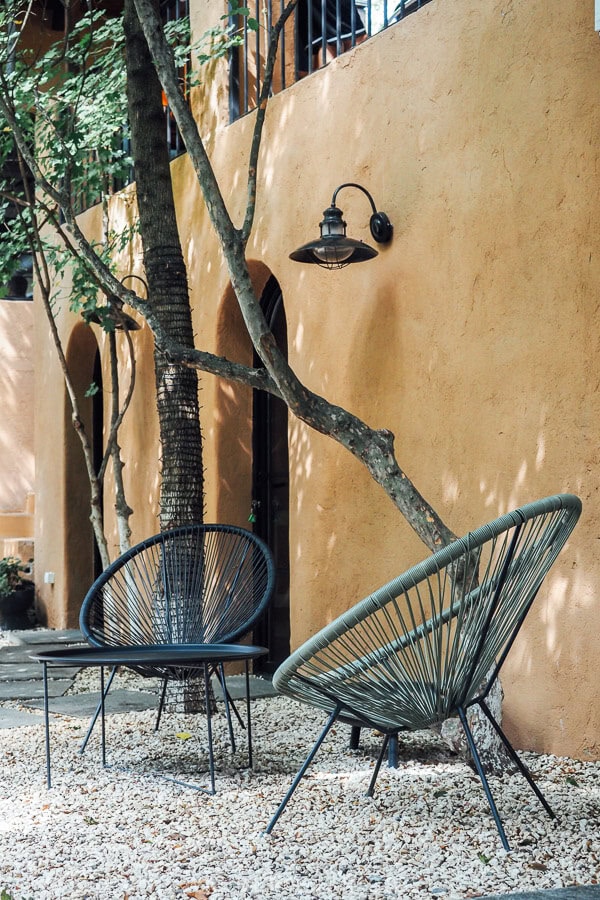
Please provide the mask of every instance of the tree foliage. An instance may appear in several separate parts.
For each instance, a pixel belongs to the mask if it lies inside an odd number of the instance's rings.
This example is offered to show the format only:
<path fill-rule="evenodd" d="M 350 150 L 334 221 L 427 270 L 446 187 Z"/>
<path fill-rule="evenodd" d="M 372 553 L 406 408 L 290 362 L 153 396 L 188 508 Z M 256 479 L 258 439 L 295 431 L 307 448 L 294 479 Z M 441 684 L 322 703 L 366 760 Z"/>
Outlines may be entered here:
<path fill-rule="evenodd" d="M 246 211 L 240 228 L 232 221 L 198 128 L 188 104 L 175 56 L 153 0 L 135 0 L 136 8 L 159 78 L 195 169 L 210 218 L 222 246 L 231 279 L 250 337 L 263 365 L 257 368 L 245 367 L 189 346 L 182 346 L 170 333 L 147 301 L 121 285 L 107 261 L 86 238 L 79 225 L 74 197 L 101 186 L 103 177 L 116 178 L 115 165 L 127 163 L 125 155 L 109 165 L 104 158 L 123 131 L 123 118 L 118 99 L 118 68 L 121 20 L 104 22 L 97 12 L 89 12 L 65 40 L 47 50 L 43 57 L 24 58 L 0 80 L 0 112 L 4 113 L 7 130 L 14 138 L 43 198 L 44 211 L 68 250 L 85 269 L 89 278 L 143 314 L 155 334 L 158 349 L 171 360 L 279 395 L 293 414 L 314 428 L 338 441 L 366 467 L 418 534 L 432 550 L 455 537 L 397 463 L 392 432 L 372 429 L 350 412 L 335 406 L 303 385 L 280 352 L 261 311 L 246 264 L 245 249 L 254 224 L 262 132 L 279 36 L 297 0 L 291 0 L 269 33 L 269 47 L 248 162 Z M 226 21 L 204 38 L 219 54 L 235 36 L 227 35 Z M 5 59 L 13 58 L 15 41 L 5 12 Z M 111 84 L 98 99 L 104 80 L 99 73 L 109 61 Z M 41 132 L 41 148 L 35 156 L 32 137 Z M 36 97 L 35 108 L 25 104 L 25 97 Z M 248 9 L 240 6 L 235 12 L 247 16 Z M 99 152 L 91 144 L 101 139 Z M 199 53 L 203 61 L 211 55 Z M 108 121 L 99 126 L 106 113 Z"/>

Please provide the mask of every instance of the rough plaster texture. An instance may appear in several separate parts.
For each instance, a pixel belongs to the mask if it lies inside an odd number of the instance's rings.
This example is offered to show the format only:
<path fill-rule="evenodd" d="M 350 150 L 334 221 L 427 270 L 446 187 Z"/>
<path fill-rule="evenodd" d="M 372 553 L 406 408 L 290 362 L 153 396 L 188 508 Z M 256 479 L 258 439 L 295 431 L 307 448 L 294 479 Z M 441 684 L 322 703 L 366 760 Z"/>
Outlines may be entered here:
<path fill-rule="evenodd" d="M 31 495 L 34 487 L 34 391 L 33 306 L 32 302 L 4 301 L 0 303 L 0 396 L 2 411 L 0 418 L 0 538 L 8 539 L 25 538 L 32 536 L 33 523 Z"/>
<path fill-rule="evenodd" d="M 504 670 L 505 721 L 517 746 L 590 758 L 600 757 L 600 706 L 595 675 L 598 652 L 598 436 L 598 283 L 600 272 L 600 110 L 593 86 L 600 80 L 600 51 L 590 1 L 551 13 L 542 0 L 462 5 L 437 0 L 274 98 L 267 115 L 255 227 L 249 247 L 260 291 L 265 267 L 278 278 L 285 299 L 290 360 L 308 386 L 395 434 L 400 463 L 457 534 L 524 502 L 566 489 L 582 496 L 583 518 L 549 579 Z M 357 461 L 327 439 L 290 420 L 290 525 L 292 640 L 294 646 L 371 589 L 420 559 L 426 551 Z M 248 358 L 243 327 L 231 309 L 228 277 L 186 157 L 172 167 L 199 345 Z M 317 234 L 318 223 L 336 185 L 349 180 L 364 183 L 395 225 L 394 241 L 373 262 L 332 273 L 290 262 L 288 252 Z M 203 375 L 201 398 L 206 447 L 207 517 L 246 521 L 250 466 L 248 397 Z M 135 538 L 154 530 L 158 484 L 150 337 L 144 334 L 134 414 L 124 433 Z M 53 510 L 61 508 L 64 483 L 56 472 L 56 449 L 63 446 L 64 411 L 37 401 L 40 468 L 37 533 L 44 534 L 44 552 L 63 580 L 68 568 L 63 529 Z M 207 89 L 212 104 L 201 123 L 223 190 L 236 223 L 243 212 L 246 157 L 253 116 L 229 126 L 225 120 L 225 83 L 216 80 Z M 368 203 L 350 190 L 338 197 L 352 236 L 368 239 Z M 37 328 L 45 385 L 59 385 L 43 333 Z M 65 601 L 47 598 L 51 619 L 61 624 Z M 194 8 L 198 28 L 214 9 L 215 2 Z M 122 262 L 124 275 L 140 263 L 137 247 Z M 118 199 L 113 215 L 127 221 L 132 208 Z M 52 434 L 53 463 L 40 437 Z"/>

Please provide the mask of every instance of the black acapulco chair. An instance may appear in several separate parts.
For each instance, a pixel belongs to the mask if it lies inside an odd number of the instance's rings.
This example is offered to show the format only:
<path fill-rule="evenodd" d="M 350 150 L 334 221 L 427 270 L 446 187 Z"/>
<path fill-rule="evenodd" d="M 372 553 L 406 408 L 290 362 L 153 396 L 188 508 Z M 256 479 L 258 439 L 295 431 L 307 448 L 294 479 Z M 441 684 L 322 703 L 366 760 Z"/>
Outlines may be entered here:
<path fill-rule="evenodd" d="M 136 647 L 186 647 L 202 644 L 232 644 L 248 634 L 264 612 L 273 594 L 275 578 L 272 556 L 266 544 L 254 534 L 240 527 L 216 524 L 198 524 L 165 531 L 135 545 L 111 564 L 93 584 L 84 599 L 80 613 L 80 629 L 87 642 L 99 648 Z M 192 674 L 188 668 L 153 666 L 130 666 L 141 675 L 163 679 L 155 729 L 159 728 L 168 680 L 184 681 Z M 231 707 L 243 728 L 243 722 L 227 691 L 223 667 L 219 671 L 232 750 L 236 749 L 230 713 Z M 100 702 L 80 749 L 84 751 L 102 707 Z M 106 698 L 116 671 L 114 667 L 103 692 Z"/>
<path fill-rule="evenodd" d="M 478 705 L 501 738 L 511 758 L 551 817 L 554 813 L 487 706 L 486 699 L 546 575 L 581 515 L 581 501 L 573 495 L 557 495 L 524 506 L 470 533 L 437 552 L 364 599 L 303 644 L 277 670 L 272 681 L 278 692 L 329 712 L 328 721 L 265 831 L 270 833 L 335 721 L 376 729 L 385 736 L 367 793 L 371 796 L 388 743 L 401 732 L 425 729 L 458 715 L 505 850 L 510 847 L 466 717 L 468 708 Z"/>

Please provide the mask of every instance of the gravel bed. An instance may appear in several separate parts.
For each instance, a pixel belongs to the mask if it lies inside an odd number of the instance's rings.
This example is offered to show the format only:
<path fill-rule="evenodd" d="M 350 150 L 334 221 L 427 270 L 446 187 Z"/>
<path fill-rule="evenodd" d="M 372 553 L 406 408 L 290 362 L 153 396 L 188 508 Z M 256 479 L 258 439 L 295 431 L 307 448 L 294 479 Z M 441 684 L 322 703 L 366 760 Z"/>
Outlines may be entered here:
<path fill-rule="evenodd" d="M 87 724 L 80 719 L 56 716 L 51 724 L 53 788 L 46 791 L 43 727 L 39 724 L 0 732 L 0 886 L 15 900 L 147 900 L 239 900 L 258 897 L 262 900 L 368 900 L 437 897 L 453 900 L 489 894 L 597 883 L 600 870 L 600 764 L 533 754 L 523 754 L 559 819 L 552 822 L 518 775 L 491 779 L 514 851 L 503 852 L 478 777 L 430 732 L 412 735 L 401 743 L 399 768 L 382 770 L 373 799 L 365 795 L 381 739 L 367 731 L 357 752 L 348 749 L 348 728 L 340 725 L 326 741 L 271 836 L 262 833 L 324 721 L 321 713 L 279 697 L 253 701 L 254 770 L 244 769 L 244 739 L 235 758 L 229 753 L 224 715 L 213 719 L 218 793 L 210 797 L 148 773 L 155 769 L 201 781 L 207 766 L 204 717 L 166 713 L 158 735 L 153 731 L 154 712 L 110 715 L 107 727 L 109 769 L 101 768 L 96 735 L 84 756 L 78 756 L 78 745 Z"/>

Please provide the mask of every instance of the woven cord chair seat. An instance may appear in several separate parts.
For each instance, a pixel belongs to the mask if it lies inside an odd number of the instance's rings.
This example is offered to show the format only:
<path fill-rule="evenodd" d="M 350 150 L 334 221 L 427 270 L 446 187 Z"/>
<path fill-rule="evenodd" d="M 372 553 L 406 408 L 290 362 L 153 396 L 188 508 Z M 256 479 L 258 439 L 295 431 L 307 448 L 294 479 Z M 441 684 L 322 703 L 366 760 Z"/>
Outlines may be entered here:
<path fill-rule="evenodd" d="M 87 641 L 98 648 L 149 647 L 185 648 L 191 645 L 235 643 L 250 632 L 265 611 L 273 595 L 275 572 L 271 553 L 266 544 L 254 534 L 239 527 L 216 524 L 198 524 L 174 529 L 157 534 L 131 548 L 106 569 L 90 588 L 83 602 L 80 614 L 80 628 Z M 163 686 L 156 728 L 159 722 L 168 681 L 176 680 L 184 684 L 193 679 L 193 671 L 186 667 L 153 665 L 129 666 L 142 676 L 163 678 Z M 81 748 L 84 749 L 98 715 L 98 709 Z M 225 678 L 221 667 L 221 683 L 225 691 Z M 233 733 L 230 726 L 230 739 L 234 747 Z M 230 699 L 226 698 L 228 720 Z M 106 692 L 112 682 L 112 674 Z"/>
<path fill-rule="evenodd" d="M 274 572 L 270 551 L 258 537 L 244 529 L 223 525 L 196 525 L 166 531 L 136 545 L 116 560 L 91 587 L 82 604 L 80 623 L 83 634 L 91 644 L 104 647 L 217 643 L 233 643 L 249 631 L 264 610 L 273 592 Z"/>
<path fill-rule="evenodd" d="M 280 693 L 330 712 L 330 720 L 291 789 L 292 793 L 326 732 L 336 719 L 377 728 L 389 737 L 401 731 L 433 727 L 453 716 L 460 717 L 479 772 L 479 762 L 464 712 L 477 703 L 499 731 L 485 701 L 545 577 L 579 518 L 582 503 L 572 495 L 555 495 L 523 507 L 473 531 L 403 573 L 348 610 L 295 651 L 277 670 L 272 683 Z M 509 847 L 494 804 L 492 808 L 504 846 Z M 291 794 L 286 797 L 268 827 L 270 832 Z M 504 734 L 500 734 L 512 758 L 517 757 Z"/>

